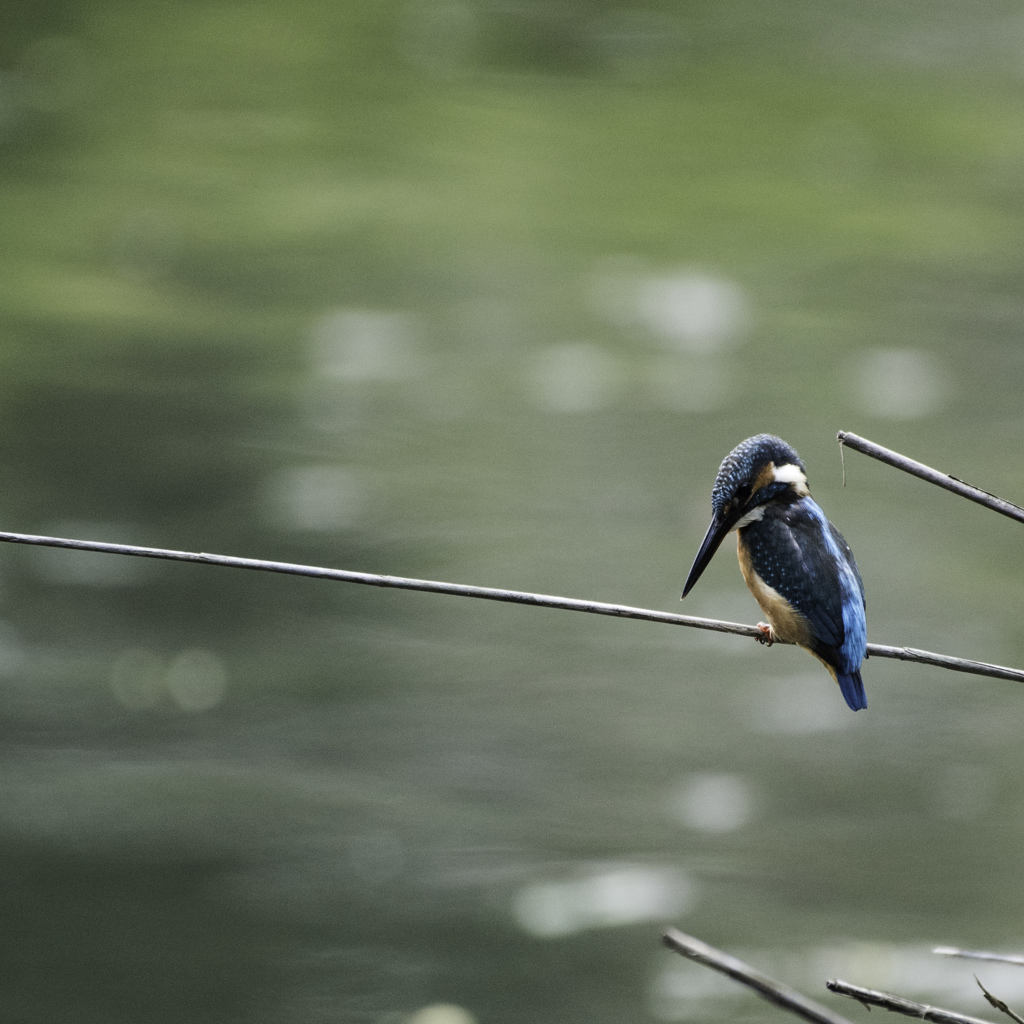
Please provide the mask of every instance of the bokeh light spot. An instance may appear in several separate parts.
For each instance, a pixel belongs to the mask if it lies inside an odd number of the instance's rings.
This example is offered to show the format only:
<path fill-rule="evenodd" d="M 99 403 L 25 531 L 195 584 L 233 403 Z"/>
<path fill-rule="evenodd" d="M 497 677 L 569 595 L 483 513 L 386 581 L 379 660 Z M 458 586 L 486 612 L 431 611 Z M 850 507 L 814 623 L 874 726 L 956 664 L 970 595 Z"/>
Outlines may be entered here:
<path fill-rule="evenodd" d="M 312 355 L 315 371 L 325 377 L 346 381 L 401 380 L 414 375 L 419 366 L 419 332 L 416 319 L 408 313 L 344 309 L 332 312 L 320 318 L 314 326 L 311 338 Z"/>
<path fill-rule="evenodd" d="M 753 799 L 747 783 L 737 775 L 707 773 L 694 775 L 681 782 L 670 795 L 668 811 L 673 818 L 690 828 L 701 832 L 722 833 L 736 830 L 747 824 L 753 816 Z"/>
<path fill-rule="evenodd" d="M 866 412 L 884 418 L 906 420 L 922 418 L 936 412 L 941 406 L 947 390 L 946 374 L 938 359 L 927 351 L 915 349 L 873 349 L 862 354 L 856 376 L 859 386 L 859 397 Z"/>
<path fill-rule="evenodd" d="M 713 352 L 733 342 L 747 327 L 750 317 L 747 299 L 740 287 L 733 282 L 707 274 L 683 270 L 675 273 L 650 277 L 640 288 L 639 307 L 642 320 L 655 335 L 670 343 L 693 353 Z"/>
<path fill-rule="evenodd" d="M 555 412 L 576 413 L 600 410 L 609 404 L 620 382 L 621 370 L 615 358 L 597 345 L 585 341 L 552 345 L 538 354 L 529 381 L 531 395 L 537 405 Z"/>
<path fill-rule="evenodd" d="M 365 504 L 365 489 L 354 471 L 344 467 L 329 465 L 287 467 L 270 480 L 268 491 L 268 502 L 272 518 L 286 529 L 304 531 L 330 531 L 348 528 L 357 520 Z"/>
<path fill-rule="evenodd" d="M 693 883 L 677 869 L 636 865 L 610 865 L 594 870 L 582 877 L 561 881 L 533 882 L 523 887 L 514 898 L 513 911 L 516 920 L 525 931 L 538 937 L 553 938 L 591 929 L 626 925 L 651 920 L 665 920 L 684 913 L 693 902 Z"/>
<path fill-rule="evenodd" d="M 226 693 L 228 680 L 227 671 L 220 658 L 211 652 L 201 649 L 193 649 L 182 652 L 171 662 L 166 675 L 166 687 L 175 703 L 184 711 L 199 712 L 209 710 L 221 703 Z"/>
<path fill-rule="evenodd" d="M 467 1010 L 459 1005 L 446 1003 L 438 1003 L 423 1007 L 413 1012 L 407 1019 L 407 1024 L 476 1024 L 476 1018 Z"/>

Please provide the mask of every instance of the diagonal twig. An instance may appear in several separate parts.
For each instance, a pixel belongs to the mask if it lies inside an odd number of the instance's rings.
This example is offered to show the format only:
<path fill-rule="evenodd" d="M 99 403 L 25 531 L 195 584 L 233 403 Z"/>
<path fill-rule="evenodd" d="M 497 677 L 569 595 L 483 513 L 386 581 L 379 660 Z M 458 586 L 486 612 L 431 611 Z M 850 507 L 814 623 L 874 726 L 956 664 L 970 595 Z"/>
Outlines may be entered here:
<path fill-rule="evenodd" d="M 868 1007 L 875 1005 L 894 1012 L 940 1024 L 992 1024 L 986 1020 L 915 1002 L 895 995 L 853 985 L 837 979 L 827 981 L 826 986 L 829 990 L 852 998 Z"/>
<path fill-rule="evenodd" d="M 952 957 L 997 962 L 1024 966 L 1024 956 L 1019 955 L 1003 954 L 992 952 L 967 950 L 951 947 L 936 947 L 931 951 L 935 954 Z"/>
<path fill-rule="evenodd" d="M 975 974 L 975 980 L 989 1004 L 995 1008 L 1008 1016 L 1018 1024 L 1024 1024 L 1024 1019 L 1009 1007 L 1004 1001 L 990 993 Z"/>
<path fill-rule="evenodd" d="M 665 945 L 687 958 L 717 971 L 750 988 L 767 1001 L 816 1024 L 850 1024 L 848 1019 L 807 998 L 795 990 L 762 974 L 742 961 L 672 927 L 662 936 Z"/>
<path fill-rule="evenodd" d="M 945 473 L 849 432 L 839 430 L 837 438 L 842 448 L 848 447 L 975 502 L 1024 524 L 1024 508 Z"/>
<path fill-rule="evenodd" d="M 369 573 L 225 555 L 7 532 L 0 532 L 0 542 L 57 548 L 270 572 L 387 588 L 419 591 L 641 620 L 732 634 L 760 640 L 764 633 L 756 626 L 603 602 L 510 590 Z M 867 656 L 914 662 L 964 673 L 1024 682 L 1024 670 L 903 647 L 867 644 Z M 789 641 L 775 640 L 783 645 Z"/>
<path fill-rule="evenodd" d="M 1024 670 L 994 665 L 987 663 L 938 654 L 907 647 L 896 647 L 883 645 L 867 644 L 868 657 L 879 657 L 914 662 L 966 673 L 1013 680 L 1024 681 Z"/>

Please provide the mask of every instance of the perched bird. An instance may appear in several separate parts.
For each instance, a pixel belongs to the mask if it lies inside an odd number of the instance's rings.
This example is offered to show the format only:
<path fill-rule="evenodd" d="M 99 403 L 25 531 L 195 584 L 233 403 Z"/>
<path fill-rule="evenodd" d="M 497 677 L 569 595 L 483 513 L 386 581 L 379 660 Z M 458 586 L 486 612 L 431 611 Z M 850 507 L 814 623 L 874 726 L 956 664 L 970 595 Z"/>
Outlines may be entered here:
<path fill-rule="evenodd" d="M 684 598 L 696 583 L 728 532 L 737 530 L 739 563 L 745 582 L 771 624 L 760 623 L 764 644 L 783 639 L 801 646 L 822 661 L 837 682 L 849 707 L 855 711 L 867 707 L 860 666 L 866 654 L 866 624 L 863 585 L 850 547 L 810 495 L 804 466 L 795 450 L 778 437 L 761 433 L 742 442 L 722 462 L 712 492 L 713 518 L 691 568 L 682 594 Z"/>

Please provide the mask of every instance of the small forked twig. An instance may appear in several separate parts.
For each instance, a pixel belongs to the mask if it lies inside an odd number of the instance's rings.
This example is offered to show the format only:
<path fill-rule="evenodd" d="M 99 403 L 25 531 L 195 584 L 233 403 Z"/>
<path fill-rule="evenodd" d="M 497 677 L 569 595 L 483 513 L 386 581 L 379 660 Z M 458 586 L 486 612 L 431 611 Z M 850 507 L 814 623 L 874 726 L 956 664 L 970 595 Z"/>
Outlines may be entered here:
<path fill-rule="evenodd" d="M 856 1000 L 867 1006 L 874 1005 L 890 1011 L 925 1020 L 938 1024 L 992 1024 L 986 1020 L 917 1002 L 895 995 L 854 985 L 837 979 L 827 981 L 826 986 L 829 990 Z"/>
<path fill-rule="evenodd" d="M 1018 1024 L 1024 1024 L 1024 1019 L 1014 1011 L 1002 1000 L 990 993 L 975 974 L 975 980 L 978 986 L 981 990 L 985 998 L 993 1007 L 1007 1015 Z"/>

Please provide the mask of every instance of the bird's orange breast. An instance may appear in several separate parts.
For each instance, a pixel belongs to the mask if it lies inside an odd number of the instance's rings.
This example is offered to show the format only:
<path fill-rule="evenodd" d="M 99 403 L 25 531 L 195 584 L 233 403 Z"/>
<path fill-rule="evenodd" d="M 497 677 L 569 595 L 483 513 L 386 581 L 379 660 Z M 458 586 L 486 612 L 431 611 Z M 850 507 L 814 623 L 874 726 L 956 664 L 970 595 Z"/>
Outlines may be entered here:
<path fill-rule="evenodd" d="M 737 554 L 742 575 L 749 589 L 764 612 L 778 638 L 809 648 L 811 643 L 811 630 L 806 618 L 777 591 L 766 583 L 755 571 L 747 548 L 743 541 L 742 534 L 737 533 Z"/>

